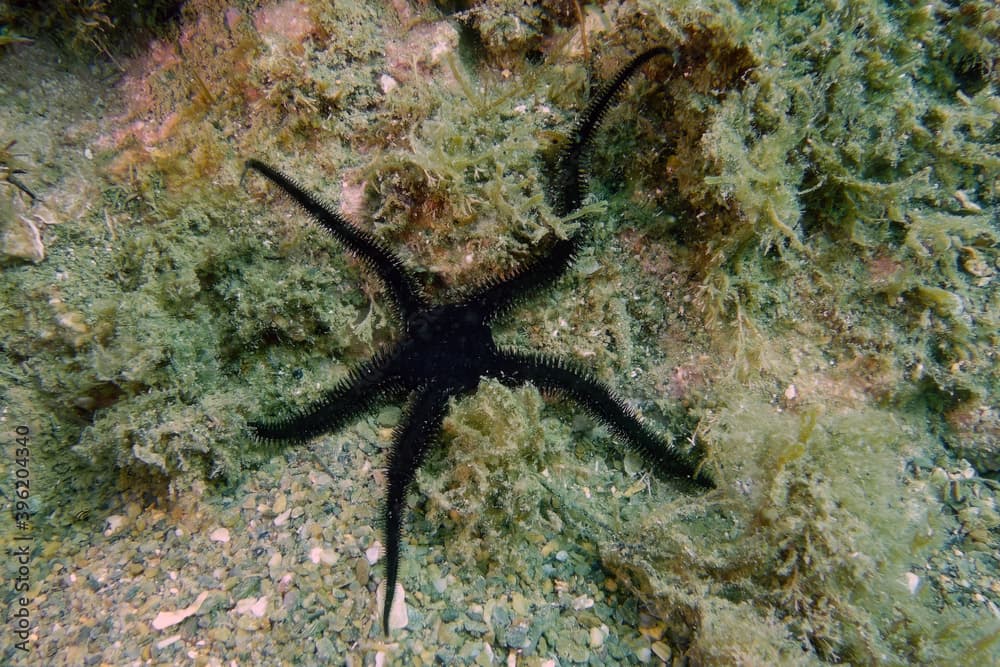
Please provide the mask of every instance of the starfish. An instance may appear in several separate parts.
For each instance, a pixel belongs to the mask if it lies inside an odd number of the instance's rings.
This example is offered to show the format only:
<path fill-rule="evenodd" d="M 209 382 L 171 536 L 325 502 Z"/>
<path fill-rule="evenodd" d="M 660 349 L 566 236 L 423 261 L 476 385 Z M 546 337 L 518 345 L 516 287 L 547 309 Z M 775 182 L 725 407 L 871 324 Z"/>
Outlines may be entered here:
<path fill-rule="evenodd" d="M 492 378 L 509 387 L 530 383 L 540 390 L 572 399 L 608 428 L 614 438 L 637 453 L 657 472 L 709 488 L 714 482 L 692 454 L 650 428 L 616 393 L 571 361 L 539 353 L 527 353 L 496 346 L 490 326 L 528 296 L 555 282 L 574 262 L 587 234 L 586 218 L 572 238 L 554 240 L 543 254 L 505 276 L 490 279 L 454 301 L 436 305 L 428 300 L 399 257 L 373 235 L 352 224 L 281 171 L 252 158 L 245 165 L 268 179 L 294 199 L 312 218 L 381 279 L 402 329 L 401 338 L 349 372 L 348 376 L 317 401 L 278 420 L 248 423 L 257 441 L 270 444 L 299 443 L 340 428 L 379 405 L 405 398 L 405 410 L 393 434 L 387 465 L 387 487 L 382 515 L 384 532 L 385 590 L 382 618 L 383 631 L 387 634 L 398 571 L 402 524 L 407 492 L 440 430 L 450 398 L 473 393 L 482 378 Z M 557 158 L 549 195 L 555 215 L 568 216 L 579 211 L 587 191 L 586 161 L 601 120 L 628 79 L 650 59 L 669 52 L 664 48 L 653 48 L 635 57 L 595 96 L 575 124 L 572 134 Z"/>

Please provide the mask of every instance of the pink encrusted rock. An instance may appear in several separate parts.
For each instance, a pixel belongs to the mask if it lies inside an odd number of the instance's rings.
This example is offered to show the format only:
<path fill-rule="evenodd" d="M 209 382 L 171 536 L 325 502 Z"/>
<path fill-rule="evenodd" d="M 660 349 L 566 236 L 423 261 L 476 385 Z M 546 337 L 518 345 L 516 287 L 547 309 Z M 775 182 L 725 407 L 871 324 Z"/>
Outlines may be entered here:
<path fill-rule="evenodd" d="M 296 0 L 288 0 L 284 2 L 262 8 L 255 13 L 253 21 L 256 29 L 263 38 L 270 43 L 277 41 L 285 41 L 295 44 L 300 44 L 315 33 L 317 26 L 313 20 L 308 6 Z"/>
<path fill-rule="evenodd" d="M 386 62 L 388 66 L 388 74 L 395 82 L 405 83 L 414 78 L 426 76 L 437 68 L 449 53 L 453 52 L 458 47 L 458 33 L 455 27 L 449 23 L 441 22 L 413 26 L 400 41 L 391 41 L 386 44 Z M 445 79 L 449 78 L 449 74 L 445 74 Z"/>

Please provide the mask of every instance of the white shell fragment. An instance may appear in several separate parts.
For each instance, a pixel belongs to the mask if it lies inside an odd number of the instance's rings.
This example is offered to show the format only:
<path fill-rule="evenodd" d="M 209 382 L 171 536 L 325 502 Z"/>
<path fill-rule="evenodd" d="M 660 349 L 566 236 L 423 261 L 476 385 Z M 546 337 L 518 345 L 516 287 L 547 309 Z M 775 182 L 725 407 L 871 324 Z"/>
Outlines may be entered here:
<path fill-rule="evenodd" d="M 153 629 L 160 630 L 175 625 L 198 612 L 202 604 L 209 595 L 209 591 L 202 591 L 191 605 L 180 610 L 160 612 L 152 622 Z"/>

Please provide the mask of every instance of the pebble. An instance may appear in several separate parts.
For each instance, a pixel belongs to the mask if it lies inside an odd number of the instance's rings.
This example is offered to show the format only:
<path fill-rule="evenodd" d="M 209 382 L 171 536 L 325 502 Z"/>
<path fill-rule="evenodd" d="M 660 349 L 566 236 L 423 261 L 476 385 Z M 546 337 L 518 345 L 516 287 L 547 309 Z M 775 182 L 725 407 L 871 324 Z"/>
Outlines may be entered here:
<path fill-rule="evenodd" d="M 103 533 L 106 538 L 118 532 L 126 524 L 127 520 L 125 516 L 119 515 L 111 515 L 106 518 L 105 525 L 105 529 Z"/>
<path fill-rule="evenodd" d="M 509 626 L 504 635 L 504 642 L 507 647 L 513 649 L 524 649 L 530 646 L 529 630 L 530 626 L 529 622 L 525 619 L 520 619 Z"/>
<path fill-rule="evenodd" d="M 325 472 L 313 471 L 309 473 L 308 478 L 311 486 L 315 488 L 320 488 L 328 486 L 333 483 L 333 478 Z"/>
<path fill-rule="evenodd" d="M 339 559 L 339 554 L 332 549 L 317 547 L 313 547 L 309 553 L 309 557 L 312 563 L 317 564 L 321 563 L 329 566 L 335 564 Z"/>
<path fill-rule="evenodd" d="M 278 493 L 275 498 L 274 502 L 271 509 L 274 514 L 279 515 L 285 512 L 287 504 L 287 496 L 283 493 Z"/>
<path fill-rule="evenodd" d="M 209 536 L 210 540 L 217 542 L 224 543 L 228 543 L 230 540 L 230 534 L 228 528 L 220 527 L 222 528 L 217 528 L 211 532 Z"/>
<path fill-rule="evenodd" d="M 245 598 L 237 601 L 234 611 L 237 615 L 250 615 L 256 618 L 262 618 L 266 612 L 267 606 L 267 596 L 262 596 L 258 598 Z"/>
<path fill-rule="evenodd" d="M 380 410 L 376 418 L 376 422 L 379 426 L 386 427 L 393 426 L 398 422 L 401 415 L 401 409 L 397 406 L 386 406 Z"/>
<path fill-rule="evenodd" d="M 672 651 L 668 645 L 661 641 L 656 641 L 651 646 L 651 650 L 658 658 L 666 663 L 670 662 L 672 655 Z"/>
<path fill-rule="evenodd" d="M 371 566 L 366 558 L 360 558 L 356 560 L 355 569 L 355 578 L 359 585 L 363 586 L 367 586 L 370 576 Z"/>

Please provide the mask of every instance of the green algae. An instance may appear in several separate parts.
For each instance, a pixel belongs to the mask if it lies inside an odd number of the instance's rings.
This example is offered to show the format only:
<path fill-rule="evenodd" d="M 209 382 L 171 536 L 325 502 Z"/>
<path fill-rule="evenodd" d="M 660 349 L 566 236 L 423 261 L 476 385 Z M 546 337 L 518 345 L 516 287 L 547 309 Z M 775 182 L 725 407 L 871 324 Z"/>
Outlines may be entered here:
<path fill-rule="evenodd" d="M 642 44 L 667 44 L 673 61 L 651 64 L 613 113 L 594 162 L 594 192 L 606 202 L 587 255 L 553 292 L 520 308 L 503 336 L 514 343 L 580 357 L 663 426 L 680 402 L 702 420 L 698 430 L 723 487 L 707 497 L 680 495 L 600 446 L 607 440 L 562 408 L 544 407 L 532 388 L 513 392 L 491 384 L 453 407 L 441 452 L 419 479 L 420 510 L 412 528 L 454 542 L 454 563 L 473 563 L 494 580 L 531 589 L 548 578 L 537 555 L 491 554 L 500 542 L 550 554 L 549 543 L 574 544 L 561 578 L 596 561 L 620 587 L 621 623 L 638 628 L 639 610 L 670 628 L 662 638 L 676 654 L 705 663 L 902 662 L 921 664 L 996 656 L 996 635 L 985 605 L 957 604 L 933 581 L 911 593 L 901 581 L 944 548 L 996 549 L 998 524 L 989 486 L 976 473 L 954 489 L 959 463 L 938 438 L 986 474 L 997 473 L 996 414 L 987 404 L 997 390 L 997 185 L 1000 181 L 997 80 L 998 20 L 990 3 L 895 5 L 861 1 L 799 7 L 767 2 L 751 11 L 725 2 L 645 2 L 604 7 L 590 26 L 591 62 L 574 41 L 575 12 L 556 3 L 468 3 L 457 29 L 426 7 L 385 27 L 389 8 L 342 3 L 305 6 L 309 29 L 299 43 L 244 16 L 227 22 L 211 3 L 193 3 L 184 43 L 135 89 L 129 118 L 155 118 L 161 133 L 116 144 L 97 158 L 108 181 L 91 190 L 92 211 L 43 230 L 48 256 L 35 266 L 12 259 L 2 273 L 5 424 L 27 423 L 38 436 L 38 486 L 36 522 L 57 527 L 97 485 L 109 489 L 121 470 L 133 485 L 188 494 L 206 477 L 238 481 L 251 453 L 243 422 L 277 405 L 307 403 L 393 332 L 376 285 L 297 213 L 250 179 L 240 188 L 240 163 L 248 156 L 270 156 L 334 201 L 360 189 L 354 214 L 426 269 L 429 288 L 456 287 L 513 267 L 544 235 L 573 233 L 543 205 L 543 167 L 533 159 L 586 102 L 588 72 L 606 74 Z M 572 622 L 538 608 L 539 627 L 520 638 L 512 621 L 474 635 L 545 650 L 579 652 Z M 393 60 L 419 16 L 450 51 L 440 59 L 423 50 L 409 63 Z M 906 461 L 933 458 L 937 476 L 917 475 Z M 419 565 L 406 563 L 403 579 L 424 583 Z"/>

